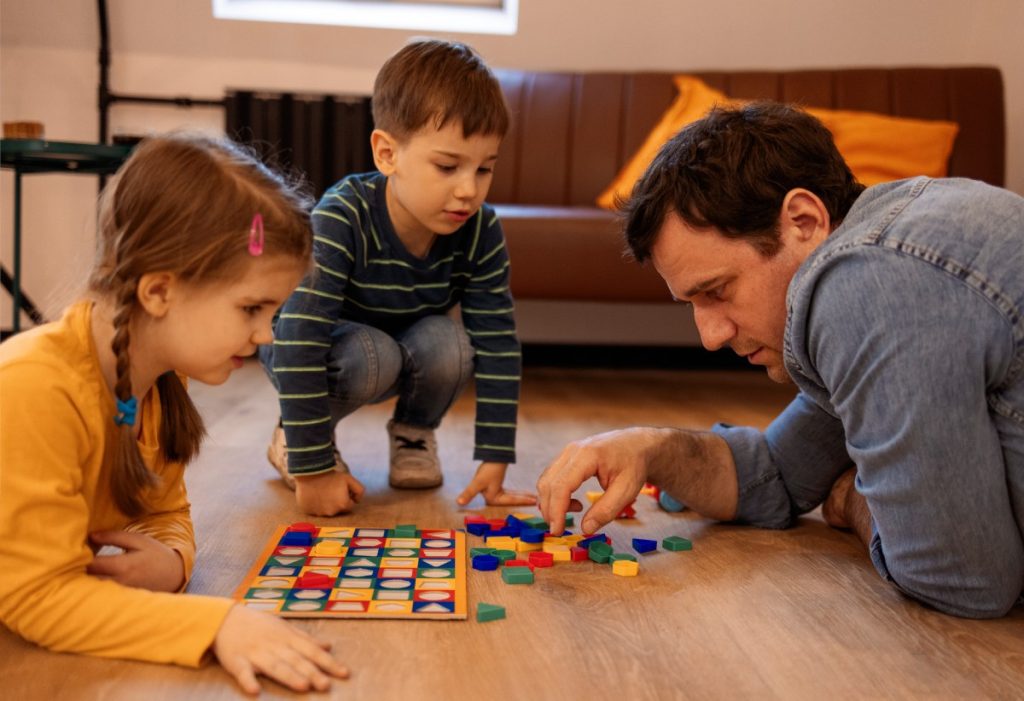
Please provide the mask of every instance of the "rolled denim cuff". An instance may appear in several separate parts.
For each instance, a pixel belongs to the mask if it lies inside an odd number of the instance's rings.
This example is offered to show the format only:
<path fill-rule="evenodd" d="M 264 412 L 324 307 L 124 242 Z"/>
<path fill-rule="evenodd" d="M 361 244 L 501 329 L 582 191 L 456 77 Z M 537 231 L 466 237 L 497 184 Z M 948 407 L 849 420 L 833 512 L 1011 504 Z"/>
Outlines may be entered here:
<path fill-rule="evenodd" d="M 737 427 L 719 422 L 713 426 L 712 432 L 724 439 L 729 446 L 735 463 L 738 486 L 736 521 L 765 528 L 780 529 L 791 527 L 794 519 L 790 498 L 780 474 L 773 465 L 763 433 L 750 427 Z"/>

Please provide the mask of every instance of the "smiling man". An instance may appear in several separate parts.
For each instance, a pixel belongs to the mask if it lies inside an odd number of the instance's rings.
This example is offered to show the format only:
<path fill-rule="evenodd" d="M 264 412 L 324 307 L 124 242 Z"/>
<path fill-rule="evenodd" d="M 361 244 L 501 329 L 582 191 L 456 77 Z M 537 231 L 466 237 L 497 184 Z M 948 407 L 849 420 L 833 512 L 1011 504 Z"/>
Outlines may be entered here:
<path fill-rule="evenodd" d="M 572 491 L 594 475 L 607 491 L 582 519 L 584 531 L 593 532 L 633 500 L 644 482 L 652 482 L 706 517 L 783 529 L 820 504 L 830 525 L 855 530 L 881 576 L 913 598 L 953 615 L 981 618 L 1003 616 L 1020 600 L 1024 579 L 1024 198 L 972 180 L 918 178 L 866 188 L 856 182 L 822 123 L 798 109 L 772 103 L 755 103 L 741 108 L 720 109 L 680 132 L 662 149 L 625 204 L 627 242 L 638 262 L 650 259 L 678 301 L 691 305 L 704 346 L 712 350 L 728 346 L 779 382 L 794 382 L 801 391 L 765 431 L 719 424 L 709 431 L 640 427 L 596 435 L 568 445 L 537 483 L 542 511 L 555 532 L 572 503 Z"/>

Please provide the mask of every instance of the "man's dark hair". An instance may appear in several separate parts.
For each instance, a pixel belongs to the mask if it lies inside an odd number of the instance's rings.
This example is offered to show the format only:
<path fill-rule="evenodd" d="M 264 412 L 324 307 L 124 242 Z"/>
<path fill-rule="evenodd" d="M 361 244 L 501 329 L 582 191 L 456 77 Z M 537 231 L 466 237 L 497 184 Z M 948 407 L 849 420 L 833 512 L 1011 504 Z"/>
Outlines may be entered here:
<path fill-rule="evenodd" d="M 673 210 L 692 228 L 715 228 L 727 237 L 746 240 L 767 258 L 779 251 L 778 219 L 785 195 L 794 188 L 803 188 L 817 195 L 827 208 L 833 228 L 840 223 L 865 187 L 856 180 L 835 145 L 831 134 L 821 122 L 797 107 L 771 102 L 756 102 L 734 108 L 716 108 L 702 119 L 687 126 L 665 144 L 636 185 L 630 198 L 620 205 L 625 218 L 625 238 L 632 255 L 639 263 L 647 259 L 668 213 Z"/>
<path fill-rule="evenodd" d="M 428 39 L 412 41 L 386 61 L 377 75 L 371 104 L 375 127 L 388 132 L 399 139 L 405 139 L 430 122 L 439 130 L 453 120 L 461 122 L 464 138 L 479 134 L 504 137 L 509 127 L 509 114 L 500 85 L 481 57 L 470 47 L 464 43 Z"/>

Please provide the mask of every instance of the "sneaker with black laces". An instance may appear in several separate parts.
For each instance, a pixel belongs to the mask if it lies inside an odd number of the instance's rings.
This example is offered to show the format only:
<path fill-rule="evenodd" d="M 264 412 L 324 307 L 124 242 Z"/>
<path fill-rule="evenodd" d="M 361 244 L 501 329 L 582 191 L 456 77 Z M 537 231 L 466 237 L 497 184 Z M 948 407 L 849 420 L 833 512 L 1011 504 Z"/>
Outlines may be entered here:
<path fill-rule="evenodd" d="M 435 432 L 431 429 L 397 423 L 393 420 L 387 424 L 390 449 L 389 483 L 392 487 L 402 489 L 420 489 L 437 487 L 443 483 L 443 477 L 437 451 Z"/>

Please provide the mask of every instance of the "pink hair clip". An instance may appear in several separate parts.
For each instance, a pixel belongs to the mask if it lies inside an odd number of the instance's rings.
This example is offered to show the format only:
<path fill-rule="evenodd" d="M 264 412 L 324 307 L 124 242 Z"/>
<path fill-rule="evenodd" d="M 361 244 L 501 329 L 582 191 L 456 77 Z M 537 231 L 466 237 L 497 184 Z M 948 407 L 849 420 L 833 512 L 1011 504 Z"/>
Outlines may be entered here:
<path fill-rule="evenodd" d="M 258 256 L 262 254 L 264 249 L 264 231 L 263 218 L 261 214 L 257 212 L 253 217 L 249 234 L 248 251 L 251 256 Z"/>

